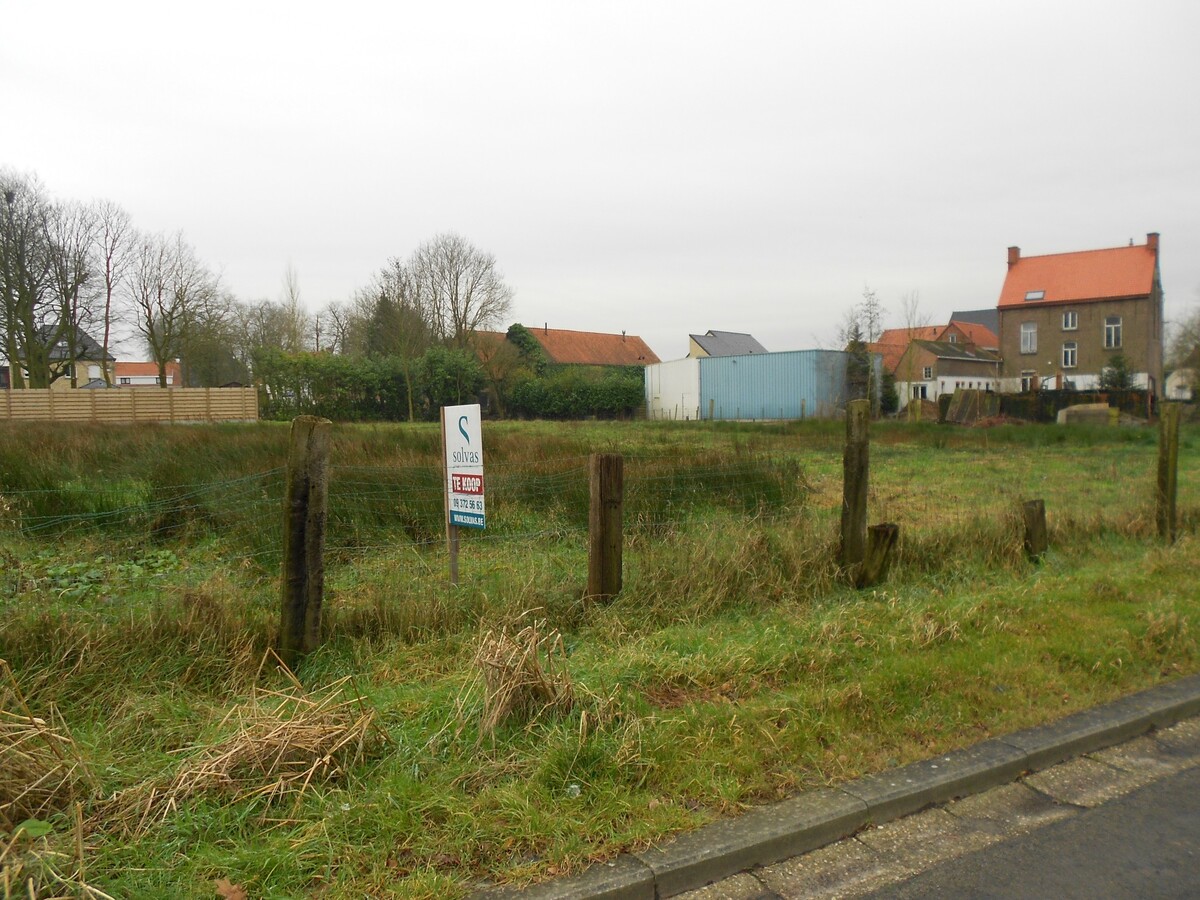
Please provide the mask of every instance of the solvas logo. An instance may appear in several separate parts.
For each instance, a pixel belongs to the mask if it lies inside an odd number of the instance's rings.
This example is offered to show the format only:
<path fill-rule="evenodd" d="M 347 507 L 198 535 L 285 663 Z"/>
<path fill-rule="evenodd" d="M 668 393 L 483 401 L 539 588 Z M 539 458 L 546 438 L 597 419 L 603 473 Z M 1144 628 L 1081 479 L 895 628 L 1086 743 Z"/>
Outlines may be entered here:
<path fill-rule="evenodd" d="M 452 452 L 452 462 L 462 464 L 480 464 L 481 460 L 480 451 L 472 449 L 468 446 L 467 448 L 463 448 L 457 449 Z M 458 430 L 469 446 L 470 443 L 470 435 L 467 430 L 466 425 L 468 417 L 464 415 L 459 417 L 458 422 Z"/>

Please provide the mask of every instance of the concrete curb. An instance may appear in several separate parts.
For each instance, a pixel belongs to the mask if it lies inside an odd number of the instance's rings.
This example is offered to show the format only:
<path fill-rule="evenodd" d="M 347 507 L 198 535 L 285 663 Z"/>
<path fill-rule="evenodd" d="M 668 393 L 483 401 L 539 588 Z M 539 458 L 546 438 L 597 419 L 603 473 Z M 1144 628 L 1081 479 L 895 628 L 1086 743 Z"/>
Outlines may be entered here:
<path fill-rule="evenodd" d="M 663 845 L 594 866 L 582 875 L 521 889 L 503 888 L 476 894 L 478 900 L 520 897 L 536 900 L 656 900 L 691 890 L 755 867 L 768 865 L 818 848 L 852 834 L 868 824 L 880 824 L 931 806 L 1011 782 L 1026 772 L 1039 770 L 1200 714 L 1200 674 L 1158 686 L 1047 725 L 1027 729 L 948 754 L 859 779 L 835 789 L 818 789 L 682 835 Z"/>

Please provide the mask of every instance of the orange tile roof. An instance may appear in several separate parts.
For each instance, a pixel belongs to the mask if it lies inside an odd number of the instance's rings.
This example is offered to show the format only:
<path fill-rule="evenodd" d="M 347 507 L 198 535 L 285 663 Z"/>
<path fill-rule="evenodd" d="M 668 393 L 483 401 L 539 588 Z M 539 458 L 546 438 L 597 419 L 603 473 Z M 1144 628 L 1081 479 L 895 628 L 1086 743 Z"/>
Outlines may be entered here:
<path fill-rule="evenodd" d="M 884 330 L 876 343 L 881 344 L 899 344 L 906 347 L 910 340 L 937 340 L 944 331 L 946 326 L 917 326 L 912 328 L 893 328 Z"/>
<path fill-rule="evenodd" d="M 969 342 L 984 348 L 999 348 L 999 338 L 992 330 L 980 324 L 955 320 L 951 320 L 951 324 L 963 332 Z"/>
<path fill-rule="evenodd" d="M 893 343 L 871 342 L 866 345 L 869 352 L 878 353 L 882 356 L 882 363 L 886 371 L 894 372 L 908 345 L 907 343 Z"/>
<path fill-rule="evenodd" d="M 1157 261 L 1157 237 L 1155 243 L 1142 245 L 1019 258 L 1008 269 L 998 304 L 1000 308 L 1019 306 L 1035 303 L 1058 303 L 1146 296 L 1152 292 Z M 1044 291 L 1042 300 L 1026 300 L 1027 292 Z"/>
<path fill-rule="evenodd" d="M 158 365 L 153 362 L 115 362 L 114 367 L 114 377 L 152 376 L 158 377 Z M 166 372 L 168 377 L 174 385 L 181 385 L 181 368 L 178 362 L 171 361 L 166 364 Z"/>
<path fill-rule="evenodd" d="M 597 333 L 559 329 L 529 328 L 529 332 L 538 340 L 552 362 L 563 364 L 602 365 L 646 365 L 659 363 L 660 359 L 639 336 L 632 335 Z"/>

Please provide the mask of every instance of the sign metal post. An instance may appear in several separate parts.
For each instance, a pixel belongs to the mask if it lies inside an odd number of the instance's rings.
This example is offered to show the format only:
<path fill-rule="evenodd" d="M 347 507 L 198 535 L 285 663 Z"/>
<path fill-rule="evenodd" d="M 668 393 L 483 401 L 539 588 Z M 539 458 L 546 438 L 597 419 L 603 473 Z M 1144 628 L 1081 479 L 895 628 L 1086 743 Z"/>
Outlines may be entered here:
<path fill-rule="evenodd" d="M 441 411 L 441 424 L 443 448 L 444 489 L 451 584 L 457 586 L 458 582 L 459 527 L 484 529 L 486 521 L 481 418 L 480 405 L 473 404 L 445 407 Z"/>

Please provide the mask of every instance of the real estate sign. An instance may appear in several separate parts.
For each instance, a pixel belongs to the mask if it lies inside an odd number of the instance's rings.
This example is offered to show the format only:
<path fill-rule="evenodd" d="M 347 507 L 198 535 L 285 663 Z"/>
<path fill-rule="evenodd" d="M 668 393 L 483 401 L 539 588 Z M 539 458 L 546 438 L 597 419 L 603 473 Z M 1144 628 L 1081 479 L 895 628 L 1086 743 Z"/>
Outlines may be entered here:
<path fill-rule="evenodd" d="M 450 525 L 483 529 L 485 525 L 485 502 L 482 437 L 480 405 L 444 406 L 442 410 L 442 425 L 448 521 Z"/>

